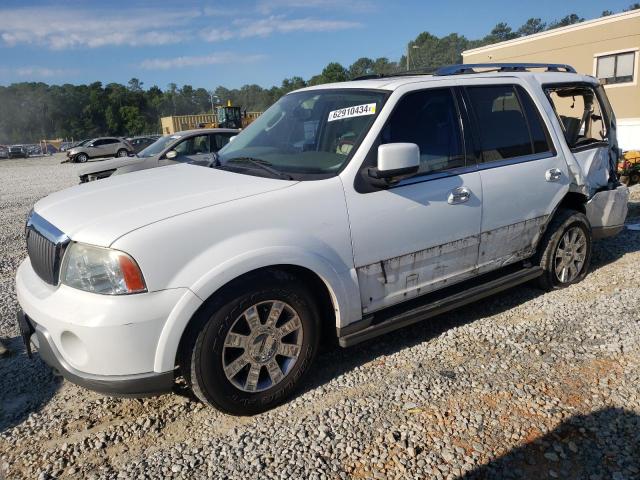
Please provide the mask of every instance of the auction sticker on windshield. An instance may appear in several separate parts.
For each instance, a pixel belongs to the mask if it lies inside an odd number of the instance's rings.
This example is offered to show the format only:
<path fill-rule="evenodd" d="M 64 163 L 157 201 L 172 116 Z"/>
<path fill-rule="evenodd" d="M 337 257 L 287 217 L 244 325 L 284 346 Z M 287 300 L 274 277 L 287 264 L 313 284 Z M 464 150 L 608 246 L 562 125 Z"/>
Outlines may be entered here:
<path fill-rule="evenodd" d="M 376 114 L 376 103 L 366 104 L 353 106 L 331 111 L 328 117 L 328 122 L 361 116 L 372 115 Z"/>

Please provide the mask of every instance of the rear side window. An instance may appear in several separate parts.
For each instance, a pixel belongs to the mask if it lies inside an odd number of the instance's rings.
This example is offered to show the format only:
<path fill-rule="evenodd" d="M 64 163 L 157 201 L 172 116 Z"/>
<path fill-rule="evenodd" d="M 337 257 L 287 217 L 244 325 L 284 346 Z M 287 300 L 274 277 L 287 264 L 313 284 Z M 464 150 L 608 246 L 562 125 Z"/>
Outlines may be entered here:
<path fill-rule="evenodd" d="M 451 89 L 430 89 L 407 94 L 399 101 L 388 122 L 381 133 L 381 143 L 388 143 L 405 142 L 417 144 L 420 150 L 421 162 L 418 175 L 432 173 L 453 168 L 465 166 L 465 159 L 459 117 Z"/>
<path fill-rule="evenodd" d="M 536 108 L 529 96 L 523 89 L 510 85 L 468 87 L 466 90 L 476 122 L 483 162 L 497 161 L 549 151 L 549 147 L 546 137 L 544 128 Z"/>
<path fill-rule="evenodd" d="M 523 107 L 526 117 L 530 132 L 534 153 L 542 153 L 551 151 L 550 143 L 548 139 L 547 131 L 538 109 L 529 95 L 523 88 L 516 86 L 516 90 Z"/>

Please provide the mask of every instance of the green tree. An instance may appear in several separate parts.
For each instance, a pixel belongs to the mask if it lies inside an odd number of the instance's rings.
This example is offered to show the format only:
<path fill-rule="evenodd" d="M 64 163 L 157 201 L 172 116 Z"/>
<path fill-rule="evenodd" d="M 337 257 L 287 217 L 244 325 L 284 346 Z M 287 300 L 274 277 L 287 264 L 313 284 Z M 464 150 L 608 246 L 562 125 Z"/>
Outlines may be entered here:
<path fill-rule="evenodd" d="M 351 79 L 366 75 L 374 74 L 374 67 L 375 61 L 367 57 L 362 57 L 357 60 L 349 67 L 348 72 L 348 78 Z"/>
<path fill-rule="evenodd" d="M 510 40 L 519 37 L 519 33 L 512 31 L 511 27 L 504 22 L 501 22 L 497 24 L 485 38 L 484 40 L 488 43 L 495 43 Z"/>
<path fill-rule="evenodd" d="M 566 16 L 559 20 L 550 23 L 547 30 L 549 30 L 583 22 L 585 19 L 581 17 L 574 13 L 573 13 Z"/>
<path fill-rule="evenodd" d="M 546 23 L 540 18 L 529 18 L 517 31 L 518 36 L 525 36 L 535 34 L 544 31 L 546 28 Z"/>
<path fill-rule="evenodd" d="M 146 124 L 144 117 L 136 106 L 124 106 L 120 108 L 119 113 L 122 119 L 125 131 L 130 135 L 140 134 L 144 132 Z"/>
<path fill-rule="evenodd" d="M 348 80 L 348 73 L 346 69 L 340 64 L 336 62 L 332 62 L 327 65 L 323 70 L 321 74 L 323 79 L 323 83 L 342 82 Z"/>

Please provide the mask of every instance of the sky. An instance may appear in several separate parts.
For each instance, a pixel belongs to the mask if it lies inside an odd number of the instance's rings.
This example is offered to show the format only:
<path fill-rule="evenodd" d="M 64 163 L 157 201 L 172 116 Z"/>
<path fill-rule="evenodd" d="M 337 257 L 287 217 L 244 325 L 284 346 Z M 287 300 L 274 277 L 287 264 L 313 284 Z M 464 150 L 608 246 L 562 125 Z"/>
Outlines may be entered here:
<path fill-rule="evenodd" d="M 96 81 L 126 83 L 133 77 L 140 79 L 145 88 L 157 85 L 164 89 L 169 83 L 212 89 L 219 85 L 234 88 L 253 83 L 266 87 L 280 84 L 283 78 L 298 76 L 308 79 L 333 60 L 347 66 L 360 57 L 387 57 L 395 61 L 403 54 L 408 42 L 424 31 L 440 36 L 455 32 L 472 39 L 484 37 L 496 23 L 504 21 L 516 29 L 530 17 L 539 17 L 548 22 L 574 12 L 587 19 L 596 18 L 606 9 L 617 13 L 631 4 L 633 0 L 481 0 L 438 1 L 428 0 L 319 0 L 153 1 L 119 0 L 86 1 L 72 0 L 64 2 L 17 0 L 0 0 L 0 85 L 26 81 L 41 81 L 51 84 L 84 84 Z"/>

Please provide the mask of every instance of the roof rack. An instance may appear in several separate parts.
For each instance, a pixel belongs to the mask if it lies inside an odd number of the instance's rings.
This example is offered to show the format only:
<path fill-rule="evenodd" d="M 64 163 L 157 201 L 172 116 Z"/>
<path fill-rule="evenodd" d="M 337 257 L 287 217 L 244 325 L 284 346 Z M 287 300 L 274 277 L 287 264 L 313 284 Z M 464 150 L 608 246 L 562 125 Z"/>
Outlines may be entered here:
<path fill-rule="evenodd" d="M 360 80 L 379 79 L 393 77 L 411 76 L 418 75 L 432 75 L 437 70 L 434 68 L 422 68 L 420 69 L 415 69 L 403 71 L 394 72 L 390 73 L 384 73 L 377 74 L 375 73 L 362 75 L 354 78 L 351 80 Z"/>
<path fill-rule="evenodd" d="M 556 72 L 577 73 L 575 69 L 571 66 L 566 64 L 536 63 L 480 63 L 478 64 L 462 64 L 445 66 L 440 68 L 435 71 L 434 75 L 441 76 L 480 73 L 493 72 L 525 72 L 531 69 L 544 69 L 548 72 Z M 480 72 L 478 72 L 474 69 L 484 69 Z"/>

